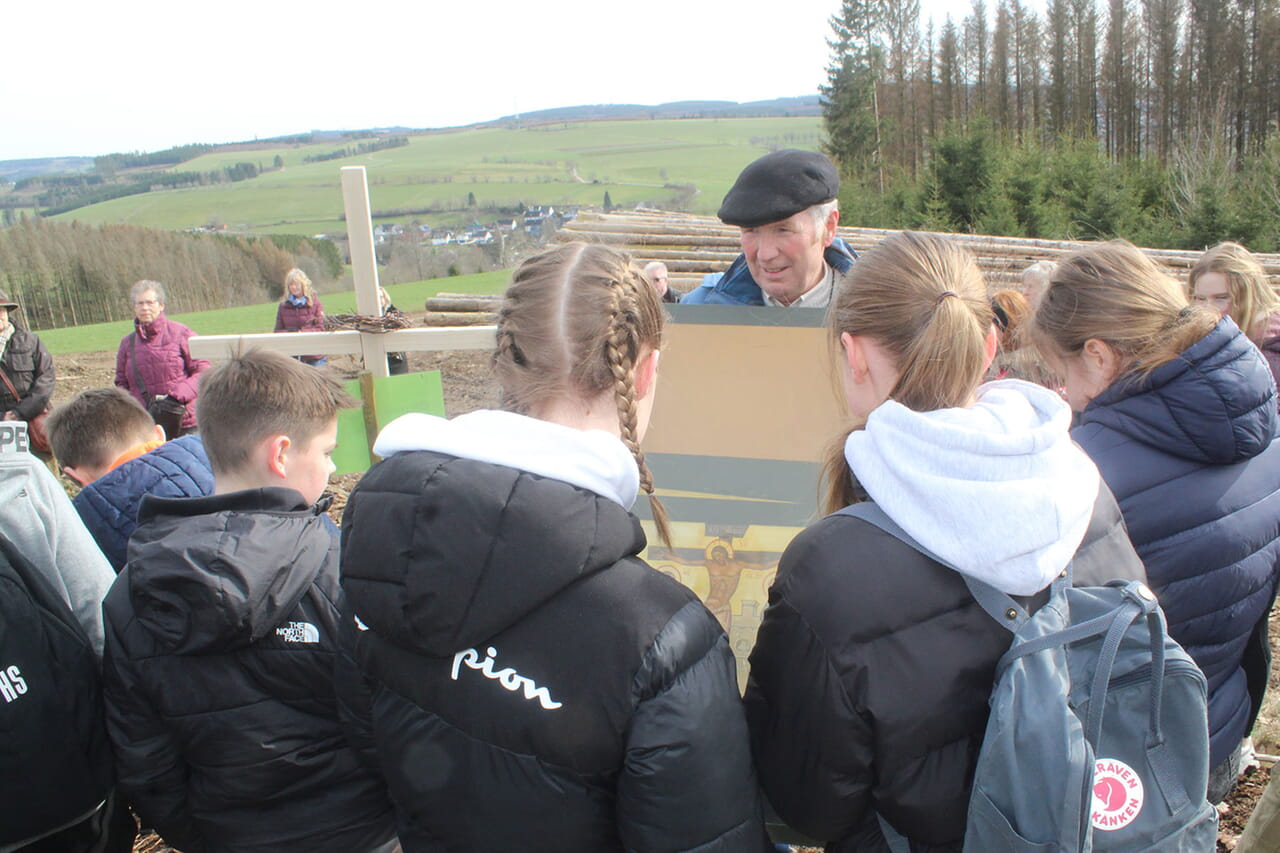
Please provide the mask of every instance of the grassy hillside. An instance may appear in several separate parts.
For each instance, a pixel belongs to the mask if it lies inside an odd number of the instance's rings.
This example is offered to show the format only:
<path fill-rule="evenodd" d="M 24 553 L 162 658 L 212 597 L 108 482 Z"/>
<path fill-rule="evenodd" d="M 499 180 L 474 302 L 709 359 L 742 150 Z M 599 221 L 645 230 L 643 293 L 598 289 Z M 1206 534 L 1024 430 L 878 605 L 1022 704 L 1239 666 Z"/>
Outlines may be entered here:
<path fill-rule="evenodd" d="M 379 210 L 430 208 L 445 211 L 436 215 L 406 214 L 379 219 L 445 224 L 496 217 L 487 207 L 547 204 L 602 205 L 607 190 L 613 204 L 626 205 L 646 201 L 659 206 L 674 207 L 682 197 L 679 185 L 692 184 L 697 190 L 687 205 L 695 212 L 713 213 L 739 170 L 751 160 L 775 146 L 815 148 L 820 144 L 821 119 L 814 117 L 564 123 L 524 129 L 482 128 L 410 137 L 408 146 L 318 163 L 305 163 L 303 159 L 345 147 L 338 141 L 302 146 L 216 152 L 181 164 L 180 171 L 209 171 L 246 160 L 269 169 L 278 154 L 286 167 L 240 183 L 150 193 L 113 200 L 71 211 L 57 218 L 98 223 L 126 223 L 173 229 L 199 226 L 216 219 L 237 230 L 306 234 L 343 231 L 339 169 L 346 164 L 368 167 L 372 208 Z M 475 195 L 478 211 L 465 209 L 469 192 Z"/>
<path fill-rule="evenodd" d="M 510 278 L 510 271 L 492 272 L 396 285 L 387 288 L 393 304 L 404 310 L 420 310 L 425 299 L 440 292 L 487 293 L 502 293 Z M 174 315 L 175 319 L 187 325 L 199 334 L 242 334 L 271 331 L 275 321 L 277 302 Z M 39 336 L 53 356 L 70 353 L 116 351 L 122 337 L 132 331 L 132 322 L 116 322 L 40 331 Z M 355 295 L 353 290 L 319 295 L 328 314 L 355 313 Z"/>

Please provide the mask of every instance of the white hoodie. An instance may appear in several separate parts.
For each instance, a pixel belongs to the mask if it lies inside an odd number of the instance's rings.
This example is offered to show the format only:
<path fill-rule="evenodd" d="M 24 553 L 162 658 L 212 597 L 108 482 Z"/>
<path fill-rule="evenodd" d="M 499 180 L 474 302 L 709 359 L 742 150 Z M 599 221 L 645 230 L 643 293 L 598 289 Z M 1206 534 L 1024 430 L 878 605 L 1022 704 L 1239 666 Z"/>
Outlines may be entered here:
<path fill-rule="evenodd" d="M 632 454 L 618 437 L 600 430 L 582 430 L 506 411 L 480 410 L 449 419 L 418 413 L 408 414 L 395 419 L 381 431 L 374 445 L 374 453 L 383 457 L 414 450 L 430 450 L 468 459 L 514 468 L 579 486 L 611 500 L 629 510 L 636 500 L 639 490 L 639 470 Z"/>
<path fill-rule="evenodd" d="M 844 452 L 853 474 L 872 499 L 912 537 L 960 570 L 1013 595 L 1030 595 L 1044 588 L 1070 562 L 1088 527 L 1101 480 L 1095 464 L 1070 438 L 1071 409 L 1055 392 L 1020 380 L 1002 380 L 980 386 L 974 406 L 918 413 L 890 400 L 870 413 L 865 429 L 850 434 Z"/>

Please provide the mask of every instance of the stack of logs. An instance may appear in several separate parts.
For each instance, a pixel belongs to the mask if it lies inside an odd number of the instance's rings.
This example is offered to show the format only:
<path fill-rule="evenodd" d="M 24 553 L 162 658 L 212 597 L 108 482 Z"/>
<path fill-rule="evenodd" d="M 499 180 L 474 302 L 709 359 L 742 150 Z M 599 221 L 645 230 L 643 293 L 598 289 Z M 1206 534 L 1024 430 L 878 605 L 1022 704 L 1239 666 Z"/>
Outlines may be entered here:
<path fill-rule="evenodd" d="M 628 251 L 641 263 L 662 261 L 667 265 L 672 286 L 686 292 L 699 284 L 704 274 L 723 272 L 739 253 L 739 228 L 725 225 L 715 218 L 659 211 L 633 211 L 607 214 L 584 212 L 557 232 L 556 242 L 577 240 L 615 245 Z M 1038 261 L 1052 261 L 1087 244 L 1079 242 L 947 233 L 947 238 L 963 244 L 974 253 L 992 291 L 1004 288 L 1021 289 L 1021 270 Z M 1147 254 L 1162 265 L 1178 280 L 1183 281 L 1199 256 L 1199 251 L 1146 249 Z M 839 227 L 838 234 L 860 253 L 896 231 L 883 229 Z M 1280 254 L 1255 255 L 1275 284 L 1280 285 Z"/>
<path fill-rule="evenodd" d="M 498 295 L 481 295 L 443 292 L 426 300 L 424 324 L 428 326 L 468 326 L 493 325 L 496 321 L 496 313 L 500 305 L 502 297 Z"/>
<path fill-rule="evenodd" d="M 609 214 L 584 212 L 557 232 L 555 242 L 581 241 L 614 245 L 629 251 L 638 262 L 661 261 L 667 265 L 672 287 L 687 292 L 700 284 L 705 274 L 723 272 L 739 253 L 739 230 L 711 217 L 660 211 L 633 211 Z M 992 291 L 1004 288 L 1021 289 L 1021 271 L 1036 261 L 1053 261 L 1088 244 L 1080 242 L 948 233 L 946 237 L 964 245 L 974 253 Z M 443 293 L 426 301 L 426 326 L 457 326 L 494 324 L 501 296 Z M 1147 254 L 1165 267 L 1174 278 L 1185 282 L 1189 271 L 1201 253 L 1197 251 L 1146 249 Z M 840 227 L 837 233 L 860 253 L 896 231 L 883 229 Z M 1280 285 L 1280 254 L 1255 254 L 1274 284 Z"/>

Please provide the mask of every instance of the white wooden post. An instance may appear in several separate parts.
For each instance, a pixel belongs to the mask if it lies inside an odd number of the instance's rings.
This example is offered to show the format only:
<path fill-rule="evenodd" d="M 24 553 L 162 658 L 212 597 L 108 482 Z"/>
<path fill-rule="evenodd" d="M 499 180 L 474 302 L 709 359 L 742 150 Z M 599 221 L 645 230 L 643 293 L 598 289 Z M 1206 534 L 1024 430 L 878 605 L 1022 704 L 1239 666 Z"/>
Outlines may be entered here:
<path fill-rule="evenodd" d="M 355 288 L 357 313 L 368 316 L 381 316 L 378 279 L 366 170 L 364 166 L 341 166 L 341 181 L 346 219 L 348 241 Z M 379 377 L 389 376 L 385 346 L 377 335 L 362 335 L 360 339 L 365 370 Z"/>
<path fill-rule="evenodd" d="M 388 376 L 386 351 L 408 352 L 493 349 L 496 328 L 492 326 L 410 328 L 383 333 L 362 332 L 350 330 L 285 334 L 261 333 L 238 335 L 197 336 L 190 338 L 190 350 L 194 357 L 217 360 L 229 358 L 251 347 L 269 349 L 289 355 L 322 355 L 357 354 L 362 358 L 365 370 L 376 376 Z M 357 313 L 376 317 L 381 315 L 368 193 L 364 167 L 342 167 L 342 183 L 357 302 Z"/>

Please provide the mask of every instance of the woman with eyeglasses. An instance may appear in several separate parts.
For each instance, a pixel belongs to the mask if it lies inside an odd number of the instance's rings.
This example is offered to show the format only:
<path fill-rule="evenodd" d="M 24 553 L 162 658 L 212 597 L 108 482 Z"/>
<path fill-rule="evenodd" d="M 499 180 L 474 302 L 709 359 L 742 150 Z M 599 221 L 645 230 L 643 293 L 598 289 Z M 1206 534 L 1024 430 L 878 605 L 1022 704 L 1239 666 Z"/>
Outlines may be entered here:
<path fill-rule="evenodd" d="M 132 394 L 166 430 L 167 438 L 196 431 L 195 410 L 199 374 L 210 366 L 209 360 L 192 358 L 188 342 L 194 332 L 186 326 L 165 316 L 165 293 L 163 285 L 156 281 L 140 280 L 130 290 L 135 330 L 123 338 L 118 350 L 114 384 Z"/>
<path fill-rule="evenodd" d="M 1280 384 L 1280 298 L 1259 263 L 1247 249 L 1235 242 L 1224 242 L 1206 251 L 1192 268 L 1189 279 L 1190 294 L 1193 302 L 1213 308 L 1220 316 L 1230 316 L 1237 326 L 1263 353 L 1274 376 Z"/>

